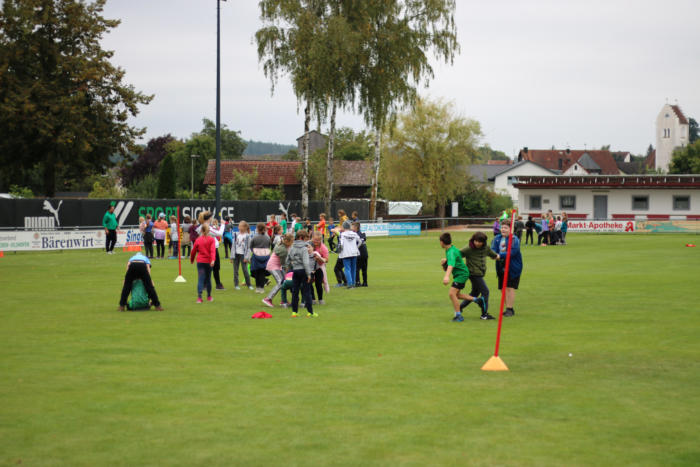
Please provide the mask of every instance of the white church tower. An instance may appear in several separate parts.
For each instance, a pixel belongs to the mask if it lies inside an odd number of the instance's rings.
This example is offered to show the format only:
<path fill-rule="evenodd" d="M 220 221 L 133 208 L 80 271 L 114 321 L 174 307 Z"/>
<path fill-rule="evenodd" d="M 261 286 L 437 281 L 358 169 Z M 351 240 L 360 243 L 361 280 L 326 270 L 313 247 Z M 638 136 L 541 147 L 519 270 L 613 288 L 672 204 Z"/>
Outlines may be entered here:
<path fill-rule="evenodd" d="M 656 121 L 656 145 L 655 168 L 668 172 L 673 150 L 679 147 L 685 147 L 689 141 L 689 121 L 683 113 L 678 105 L 665 104 L 658 115 Z"/>

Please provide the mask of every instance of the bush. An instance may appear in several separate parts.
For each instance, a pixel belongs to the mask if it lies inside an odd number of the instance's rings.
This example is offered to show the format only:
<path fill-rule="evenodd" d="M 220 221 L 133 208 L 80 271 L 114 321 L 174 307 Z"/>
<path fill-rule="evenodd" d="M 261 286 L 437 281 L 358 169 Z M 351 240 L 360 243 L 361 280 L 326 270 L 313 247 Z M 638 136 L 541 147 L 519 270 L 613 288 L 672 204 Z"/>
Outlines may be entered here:
<path fill-rule="evenodd" d="M 145 198 L 143 199 L 155 198 L 157 193 L 157 187 L 158 181 L 155 176 L 151 174 L 148 174 L 135 182 L 127 189 L 128 197 L 133 198 Z"/>
<path fill-rule="evenodd" d="M 9 186 L 9 194 L 17 198 L 33 198 L 34 195 L 31 189 L 27 187 L 22 187 L 15 184 Z"/>
<path fill-rule="evenodd" d="M 486 217 L 497 216 L 504 210 L 512 207 L 512 201 L 509 195 L 500 195 L 493 192 L 485 186 L 479 186 L 462 195 L 457 200 L 464 215 L 478 217 Z"/>

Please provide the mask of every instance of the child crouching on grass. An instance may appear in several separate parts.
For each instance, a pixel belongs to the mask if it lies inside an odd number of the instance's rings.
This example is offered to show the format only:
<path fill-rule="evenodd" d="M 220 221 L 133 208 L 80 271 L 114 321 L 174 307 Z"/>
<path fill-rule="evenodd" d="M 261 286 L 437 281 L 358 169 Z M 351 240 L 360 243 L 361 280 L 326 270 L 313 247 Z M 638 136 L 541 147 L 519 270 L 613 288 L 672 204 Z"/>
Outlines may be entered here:
<path fill-rule="evenodd" d="M 446 250 L 446 262 L 442 264 L 445 269 L 445 273 L 442 284 L 446 285 L 450 283 L 450 273 L 454 277 L 449 292 L 449 298 L 452 303 L 455 315 L 451 321 L 460 322 L 464 321 L 460 308 L 460 300 L 467 300 L 476 303 L 483 311 L 485 308 L 483 297 L 474 298 L 473 296 L 460 293 L 469 277 L 469 271 L 464 263 L 459 249 L 452 245 L 451 236 L 449 233 L 444 233 L 439 237 L 441 247 Z"/>

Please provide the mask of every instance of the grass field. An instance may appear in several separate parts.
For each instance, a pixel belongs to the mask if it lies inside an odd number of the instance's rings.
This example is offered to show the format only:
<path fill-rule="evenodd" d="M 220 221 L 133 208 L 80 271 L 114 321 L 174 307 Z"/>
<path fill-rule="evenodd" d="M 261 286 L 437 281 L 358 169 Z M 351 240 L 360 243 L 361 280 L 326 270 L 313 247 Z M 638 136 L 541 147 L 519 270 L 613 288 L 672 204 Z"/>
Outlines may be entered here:
<path fill-rule="evenodd" d="M 93 466 L 112 465 L 700 465 L 700 248 L 683 247 L 698 238 L 679 235 L 569 235 L 569 247 L 524 247 L 525 269 L 516 300 L 516 317 L 504 319 L 500 354 L 511 371 L 499 373 L 483 372 L 479 368 L 493 354 L 497 321 L 479 321 L 477 307 L 469 306 L 464 323 L 454 323 L 438 262 L 443 253 L 434 233 L 414 238 L 370 239 L 370 288 L 331 291 L 317 319 L 290 318 L 288 311 L 276 307 L 270 320 L 250 320 L 252 313 L 262 310 L 261 296 L 248 290 L 233 291 L 231 265 L 221 269 L 226 291 L 215 291 L 215 303 L 195 304 L 196 272 L 188 263 L 182 267 L 187 284 L 176 284 L 177 262 L 157 261 L 152 271 L 165 312 L 120 313 L 116 310 L 128 252 L 110 256 L 98 251 L 5 254 L 0 260 L 0 464 Z M 496 314 L 499 300 L 493 263 L 488 270 L 492 314 Z M 456 233 L 456 245 L 466 244 L 467 233 Z"/>

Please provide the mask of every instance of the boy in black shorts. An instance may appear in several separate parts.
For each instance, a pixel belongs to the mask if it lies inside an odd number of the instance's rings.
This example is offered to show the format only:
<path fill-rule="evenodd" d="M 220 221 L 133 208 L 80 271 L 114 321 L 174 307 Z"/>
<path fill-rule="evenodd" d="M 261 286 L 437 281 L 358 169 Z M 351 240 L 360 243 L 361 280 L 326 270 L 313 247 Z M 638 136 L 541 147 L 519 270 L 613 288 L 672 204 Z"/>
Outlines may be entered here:
<path fill-rule="evenodd" d="M 506 309 L 502 315 L 508 317 L 515 315 L 514 306 L 515 292 L 518 288 L 523 267 L 523 263 L 520 248 L 520 242 L 518 238 L 513 235 L 511 247 L 511 252 L 508 277 L 506 283 L 505 305 Z M 496 270 L 498 278 L 498 289 L 502 290 L 505 272 L 505 263 L 508 245 L 508 240 L 511 233 L 509 221 L 505 220 L 501 225 L 501 233 L 494 238 L 490 247 L 499 257 L 496 264 Z"/>
<path fill-rule="evenodd" d="M 451 321 L 460 322 L 464 321 L 460 308 L 460 300 L 467 300 L 476 303 L 483 311 L 484 307 L 484 302 L 482 297 L 476 298 L 460 292 L 464 287 L 469 276 L 469 272 L 462 258 L 460 250 L 453 246 L 451 240 L 451 235 L 448 233 L 443 233 L 440 237 L 440 244 L 442 248 L 446 250 L 446 262 L 442 265 L 445 269 L 445 274 L 443 280 L 444 285 L 450 284 L 450 273 L 453 277 L 449 293 L 449 297 L 452 303 L 455 315 Z"/>

